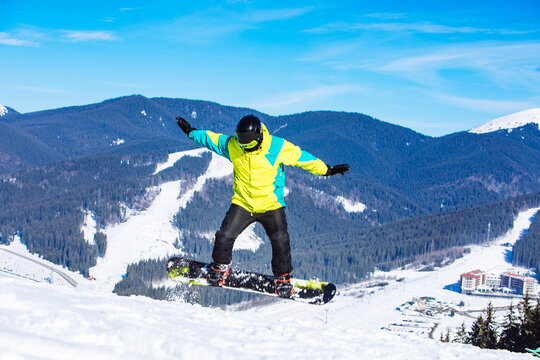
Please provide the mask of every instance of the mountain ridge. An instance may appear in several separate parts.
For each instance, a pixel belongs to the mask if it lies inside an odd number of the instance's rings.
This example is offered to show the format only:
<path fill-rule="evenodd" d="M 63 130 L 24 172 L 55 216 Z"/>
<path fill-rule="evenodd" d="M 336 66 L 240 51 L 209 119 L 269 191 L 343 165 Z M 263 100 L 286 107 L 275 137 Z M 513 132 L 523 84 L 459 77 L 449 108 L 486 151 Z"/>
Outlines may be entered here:
<path fill-rule="evenodd" d="M 504 130 L 512 131 L 514 129 L 530 124 L 537 124 L 540 128 L 540 108 L 533 108 L 511 114 L 495 119 L 483 124 L 473 128 L 468 132 L 480 134 Z"/>
<path fill-rule="evenodd" d="M 430 212 L 434 212 L 443 205 L 452 210 L 540 190 L 540 130 L 532 124 L 525 125 L 511 132 L 492 132 L 479 134 L 468 132 L 460 132 L 437 138 L 426 136 L 407 128 L 385 122 L 360 113 L 325 111 L 317 111 L 274 117 L 247 108 L 227 106 L 203 100 L 174 99 L 159 97 L 149 99 L 140 94 L 106 100 L 100 103 L 22 114 L 11 118 L 8 124 L 41 141 L 50 150 L 46 152 L 72 159 L 110 153 L 122 154 L 143 153 L 166 150 L 175 151 L 192 149 L 196 145 L 177 128 L 175 117 L 182 116 L 189 120 L 193 127 L 233 135 L 237 120 L 248 113 L 258 115 L 273 134 L 283 137 L 330 164 L 348 162 L 351 166 L 350 177 L 383 186 L 404 195 Z M 0 161 L 4 172 L 46 162 L 46 158 L 17 164 Z M 338 179 L 345 185 L 348 180 Z"/>

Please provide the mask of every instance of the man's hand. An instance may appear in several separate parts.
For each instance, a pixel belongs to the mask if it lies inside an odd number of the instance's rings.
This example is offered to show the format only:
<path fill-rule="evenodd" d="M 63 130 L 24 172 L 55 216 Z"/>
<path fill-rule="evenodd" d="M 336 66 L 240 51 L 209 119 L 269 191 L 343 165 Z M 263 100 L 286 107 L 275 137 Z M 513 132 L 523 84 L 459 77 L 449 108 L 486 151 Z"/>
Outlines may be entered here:
<path fill-rule="evenodd" d="M 338 174 L 345 175 L 343 174 L 347 172 L 350 170 L 350 166 L 347 164 L 341 164 L 339 165 L 331 166 L 327 165 L 328 167 L 328 169 L 325 175 L 323 176 L 332 176 Z"/>
<path fill-rule="evenodd" d="M 192 127 L 191 126 L 184 118 L 180 117 L 176 117 L 177 123 L 184 133 L 189 136 L 190 132 L 194 130 L 196 129 Z"/>

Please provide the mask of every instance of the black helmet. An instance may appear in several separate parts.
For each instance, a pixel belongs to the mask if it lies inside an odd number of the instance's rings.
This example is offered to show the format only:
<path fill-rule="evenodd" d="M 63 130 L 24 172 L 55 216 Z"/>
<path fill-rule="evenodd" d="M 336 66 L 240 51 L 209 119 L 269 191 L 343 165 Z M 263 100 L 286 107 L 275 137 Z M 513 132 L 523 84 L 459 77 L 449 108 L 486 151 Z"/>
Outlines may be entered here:
<path fill-rule="evenodd" d="M 263 134 L 262 125 L 261 121 L 254 115 L 247 115 L 242 118 L 238 123 L 236 130 L 236 136 L 238 140 L 240 146 L 244 148 L 244 150 L 249 152 L 257 150 L 262 142 L 263 138 Z"/>

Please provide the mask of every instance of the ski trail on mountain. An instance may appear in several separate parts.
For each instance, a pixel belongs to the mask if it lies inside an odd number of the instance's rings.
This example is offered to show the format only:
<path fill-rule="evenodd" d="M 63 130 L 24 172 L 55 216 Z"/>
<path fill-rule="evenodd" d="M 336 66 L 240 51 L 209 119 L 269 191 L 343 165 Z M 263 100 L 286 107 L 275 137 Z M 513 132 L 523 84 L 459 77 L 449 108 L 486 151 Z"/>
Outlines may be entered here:
<path fill-rule="evenodd" d="M 148 209 L 132 216 L 126 221 L 109 227 L 104 230 L 107 236 L 107 248 L 105 256 L 97 259 L 96 266 L 90 269 L 90 273 L 107 291 L 112 291 L 115 284 L 122 280 L 122 276 L 126 273 L 127 265 L 146 259 L 157 259 L 180 253 L 173 245 L 179 234 L 179 230 L 173 226 L 172 221 L 179 209 L 185 208 L 196 192 L 201 191 L 208 180 L 228 176 L 232 173 L 232 164 L 222 157 L 213 154 L 206 172 L 188 189 L 183 188 L 185 182 L 180 180 L 164 183 L 159 186 L 159 193 Z M 183 152 L 183 156 L 200 156 L 202 151 Z M 182 156 L 175 155 L 174 162 L 178 161 Z"/>
<path fill-rule="evenodd" d="M 363 297 L 357 297 L 358 290 L 365 287 L 362 283 L 344 287 L 332 302 L 324 306 L 314 306 L 280 299 L 269 306 L 254 307 L 240 311 L 209 308 L 178 302 L 157 301 L 140 296 L 123 297 L 103 292 L 100 284 L 81 278 L 78 288 L 29 281 L 25 279 L 0 276 L 0 337 L 2 341 L 0 360 L 23 359 L 41 360 L 82 359 L 234 359 L 238 358 L 259 359 L 285 358 L 290 359 L 392 359 L 396 356 L 410 360 L 436 359 L 445 360 L 475 359 L 484 360 L 531 359 L 530 355 L 498 350 L 488 350 L 458 343 L 444 343 L 411 334 L 400 334 L 381 329 L 401 316 L 395 307 L 414 296 L 433 296 L 449 302 L 465 301 L 465 308 L 483 309 L 490 299 L 467 296 L 445 289 L 445 285 L 456 281 L 460 274 L 473 266 L 498 265 L 510 266 L 503 255 L 509 244 L 513 244 L 531 224 L 531 216 L 540 210 L 536 208 L 521 212 L 515 219 L 513 228 L 487 245 L 471 247 L 471 253 L 449 265 L 431 272 L 420 272 L 412 270 L 390 271 L 387 276 L 404 278 Z M 437 331 L 444 332 L 450 326 L 453 330 L 462 323 L 443 317 Z M 509 304 L 511 300 L 498 299 L 492 302 L 495 307 L 501 302 Z"/>

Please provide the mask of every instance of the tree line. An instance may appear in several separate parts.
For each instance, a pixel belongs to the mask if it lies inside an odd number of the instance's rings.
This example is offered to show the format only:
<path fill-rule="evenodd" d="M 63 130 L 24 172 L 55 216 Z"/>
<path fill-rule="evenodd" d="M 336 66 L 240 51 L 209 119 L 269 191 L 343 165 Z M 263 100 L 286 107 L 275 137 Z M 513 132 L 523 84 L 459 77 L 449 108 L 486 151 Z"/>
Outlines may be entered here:
<path fill-rule="evenodd" d="M 510 305 L 503 321 L 501 322 L 496 321 L 492 304 L 490 303 L 483 313 L 477 317 L 468 331 L 464 323 L 453 334 L 449 329 L 446 334 L 441 334 L 440 340 L 444 342 L 454 342 L 473 345 L 481 348 L 490 349 L 502 349 L 514 352 L 526 352 L 525 348 L 536 349 L 540 347 L 540 299 L 536 299 L 536 306 L 532 305 L 531 299 L 528 294 L 525 297 L 517 306 Z"/>
<path fill-rule="evenodd" d="M 530 227 L 526 233 L 514 244 L 512 255 L 512 260 L 513 264 L 529 268 L 535 269 L 536 274 L 540 275 L 540 217 L 538 212 L 534 217 Z"/>

